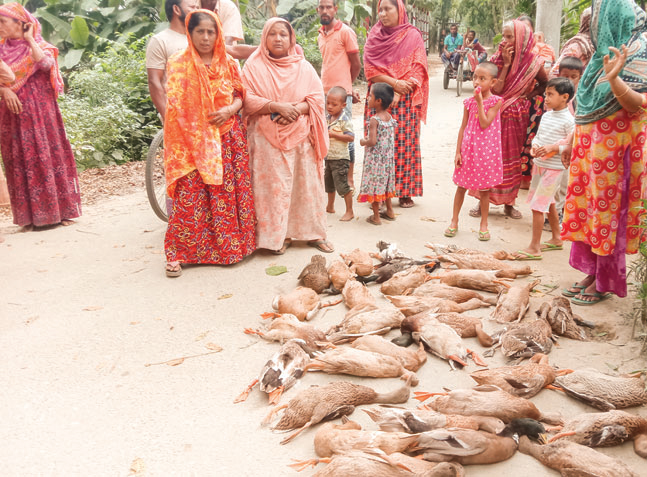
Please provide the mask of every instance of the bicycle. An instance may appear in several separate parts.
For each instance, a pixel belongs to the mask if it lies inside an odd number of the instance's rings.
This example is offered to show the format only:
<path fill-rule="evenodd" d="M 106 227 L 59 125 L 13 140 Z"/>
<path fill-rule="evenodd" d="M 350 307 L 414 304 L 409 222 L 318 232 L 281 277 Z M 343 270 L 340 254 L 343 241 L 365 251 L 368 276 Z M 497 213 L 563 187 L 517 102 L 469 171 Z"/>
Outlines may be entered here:
<path fill-rule="evenodd" d="M 145 179 L 147 195 L 150 204 L 155 214 L 164 222 L 168 222 L 168 213 L 170 206 L 170 200 L 166 192 L 166 183 L 164 165 L 164 133 L 163 129 L 155 134 L 151 143 L 147 156 L 145 174 Z"/>
<path fill-rule="evenodd" d="M 471 81 L 473 77 L 473 68 L 472 64 L 478 64 L 478 60 L 474 56 L 474 52 L 470 47 L 460 51 L 460 61 L 457 69 L 454 69 L 450 64 L 446 66 L 443 81 L 443 88 L 448 89 L 450 79 L 456 79 L 457 83 L 456 89 L 457 91 L 457 96 L 461 96 L 464 81 Z"/>

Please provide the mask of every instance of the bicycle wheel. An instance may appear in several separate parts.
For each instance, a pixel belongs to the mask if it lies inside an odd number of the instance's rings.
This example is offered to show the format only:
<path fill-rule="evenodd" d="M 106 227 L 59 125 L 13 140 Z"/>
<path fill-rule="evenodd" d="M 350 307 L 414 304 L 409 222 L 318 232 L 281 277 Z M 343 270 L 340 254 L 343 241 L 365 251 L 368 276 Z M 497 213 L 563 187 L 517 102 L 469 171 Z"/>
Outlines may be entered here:
<path fill-rule="evenodd" d="M 151 143 L 147 156 L 145 180 L 148 199 L 155 214 L 162 220 L 168 222 L 166 184 L 164 166 L 164 146 L 163 141 L 164 135 L 162 129 L 154 137 Z"/>
<path fill-rule="evenodd" d="M 446 67 L 444 71 L 443 82 L 443 89 L 448 89 L 448 88 L 450 77 L 449 67 Z"/>
<path fill-rule="evenodd" d="M 463 79 L 464 79 L 463 74 L 463 61 L 461 61 L 458 67 L 456 80 L 457 82 L 457 96 L 461 96 L 462 91 Z"/>

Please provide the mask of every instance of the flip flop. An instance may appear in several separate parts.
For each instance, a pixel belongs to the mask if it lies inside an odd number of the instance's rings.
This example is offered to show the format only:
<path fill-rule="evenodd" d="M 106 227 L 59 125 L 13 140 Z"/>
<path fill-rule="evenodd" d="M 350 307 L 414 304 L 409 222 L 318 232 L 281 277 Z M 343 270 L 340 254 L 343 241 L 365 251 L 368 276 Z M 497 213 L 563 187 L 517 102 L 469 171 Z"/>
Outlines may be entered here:
<path fill-rule="evenodd" d="M 276 250 L 270 250 L 271 253 L 275 255 L 283 255 L 290 246 L 291 246 L 292 243 L 293 242 L 285 240 L 287 241 L 284 241 L 283 245 L 280 249 Z"/>
<path fill-rule="evenodd" d="M 412 199 L 410 198 L 400 198 L 399 201 L 399 206 L 402 208 L 412 208 L 414 205 L 414 203 Z"/>
<path fill-rule="evenodd" d="M 579 290 L 578 292 L 573 292 L 571 291 L 567 288 L 563 289 L 561 293 L 562 293 L 563 296 L 571 298 L 576 296 L 580 294 L 582 290 L 586 289 L 588 287 L 586 286 L 578 285 L 577 281 L 569 288 L 575 288 Z"/>
<path fill-rule="evenodd" d="M 588 293 L 582 292 L 578 295 L 574 297 L 570 300 L 572 304 L 583 306 L 589 306 L 594 305 L 603 301 L 611 296 L 611 293 L 601 293 L 597 292 L 592 293 Z M 598 299 L 596 300 L 590 301 L 577 298 L 577 296 L 588 297 L 594 297 Z"/>
<path fill-rule="evenodd" d="M 530 253 L 520 250 L 519 250 L 512 255 L 521 255 L 521 257 L 516 257 L 513 259 L 519 261 L 534 260 L 541 260 L 543 256 L 539 255 L 534 255 Z"/>
<path fill-rule="evenodd" d="M 306 245 L 317 248 L 320 251 L 324 253 L 333 253 L 334 249 L 333 245 L 326 240 L 325 239 L 322 239 L 318 240 L 308 241 Z M 326 245 L 330 248 L 328 249 L 327 249 L 322 246 Z"/>
<path fill-rule="evenodd" d="M 378 226 L 382 224 L 377 222 L 376 223 L 373 219 L 373 216 L 370 216 L 366 218 L 366 222 L 367 222 L 373 225 Z"/>
<path fill-rule="evenodd" d="M 165 272 L 167 277 L 173 278 L 181 276 L 182 272 L 182 269 L 180 264 L 178 262 L 177 269 L 169 269 L 170 264 L 168 263 L 167 262 Z"/>
<path fill-rule="evenodd" d="M 456 236 L 458 231 L 458 230 L 457 226 L 456 228 L 449 227 L 445 230 L 444 235 L 444 236 L 449 237 L 451 238 Z"/>
<path fill-rule="evenodd" d="M 390 217 L 387 213 L 386 211 L 380 211 L 379 214 L 380 217 L 388 221 L 395 221 L 396 219 L 396 217 Z"/>
<path fill-rule="evenodd" d="M 478 233 L 478 240 L 481 241 L 489 241 L 491 238 L 489 231 L 484 231 L 486 232 L 480 231 Z"/>
<path fill-rule="evenodd" d="M 563 245 L 557 245 L 546 242 L 542 242 L 541 245 L 541 249 L 539 249 L 543 252 L 548 251 L 554 251 L 563 250 Z"/>

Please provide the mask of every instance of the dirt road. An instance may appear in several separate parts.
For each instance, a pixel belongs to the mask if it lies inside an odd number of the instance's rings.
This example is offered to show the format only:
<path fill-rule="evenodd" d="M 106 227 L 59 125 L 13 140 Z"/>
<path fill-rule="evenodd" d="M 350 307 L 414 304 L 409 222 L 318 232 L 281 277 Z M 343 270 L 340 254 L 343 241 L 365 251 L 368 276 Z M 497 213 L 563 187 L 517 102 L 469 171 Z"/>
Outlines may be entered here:
<path fill-rule="evenodd" d="M 254 390 L 246 403 L 233 405 L 233 400 L 257 374 L 277 346 L 242 333 L 243 327 L 259 327 L 261 312 L 270 311 L 272 296 L 295 288 L 297 275 L 314 250 L 297 244 L 281 258 L 260 252 L 234 267 L 187 267 L 181 278 L 172 280 L 163 275 L 163 237 L 166 226 L 153 215 L 143 192 L 113 198 L 87 208 L 77 225 L 21 234 L 9 222 L 0 223 L 6 242 L 0 245 L 1 274 L 0 327 L 0 416 L 0 473 L 4 476 L 125 476 L 131 474 L 154 476 L 280 476 L 298 475 L 286 466 L 291 460 L 313 458 L 313 429 L 286 446 L 278 445 L 282 437 L 259 425 L 268 410 L 266 397 Z M 364 221 L 370 210 L 364 205 L 356 205 L 356 220 L 345 224 L 329 216 L 329 237 L 339 252 L 359 247 L 371 251 L 379 239 L 395 242 L 413 257 L 426 254 L 425 241 L 445 242 L 442 232 L 448 223 L 454 189 L 451 180 L 453 151 L 463 108 L 454 90 L 443 91 L 439 74 L 432 78 L 428 125 L 423 127 L 424 195 L 413 209 L 396 209 L 398 220 L 375 228 Z M 606 341 L 576 342 L 562 338 L 549 357 L 559 367 L 594 367 L 606 372 L 625 372 L 645 367 L 622 316 L 630 301 L 614 298 L 581 312 L 587 319 L 600 323 L 599 332 Z M 529 241 L 530 218 L 521 193 L 523 220 L 513 221 L 494 209 L 491 221 L 492 241 L 477 242 L 478 221 L 464 212 L 456 245 L 490 250 L 517 250 Z M 568 251 L 547 253 L 541 262 L 531 262 L 544 292 L 570 284 L 580 276 L 567 266 Z M 451 372 L 445 362 L 432 357 L 419 372 L 419 390 L 466 387 L 473 384 L 466 371 Z M 468 476 L 557 475 L 526 455 L 518 454 L 508 461 L 493 466 L 468 468 Z M 593 410 L 552 391 L 544 391 L 533 400 L 543 411 L 558 411 L 567 416 Z M 603 451 L 622 459 L 638 471 L 646 466 L 629 444 Z M 313 322 L 324 330 L 341 319 L 346 309 L 340 304 Z M 283 400 L 309 386 L 343 378 L 310 373 Z M 349 378 L 383 390 L 394 389 L 399 380 Z M 222 352 L 186 359 L 175 366 L 157 363 L 212 351 L 216 344 Z M 269 277 L 264 270 L 272 264 L 285 265 L 289 273 Z M 364 413 L 357 411 L 352 418 L 373 429 Z M 547 297 L 533 297 L 531 312 Z M 490 362 L 496 366 L 504 363 L 498 353 Z M 360 130 L 361 118 L 355 117 L 356 129 Z M 473 92 L 468 84 L 462 98 Z M 486 320 L 487 330 L 497 326 Z M 647 414 L 644 407 L 633 412 Z"/>

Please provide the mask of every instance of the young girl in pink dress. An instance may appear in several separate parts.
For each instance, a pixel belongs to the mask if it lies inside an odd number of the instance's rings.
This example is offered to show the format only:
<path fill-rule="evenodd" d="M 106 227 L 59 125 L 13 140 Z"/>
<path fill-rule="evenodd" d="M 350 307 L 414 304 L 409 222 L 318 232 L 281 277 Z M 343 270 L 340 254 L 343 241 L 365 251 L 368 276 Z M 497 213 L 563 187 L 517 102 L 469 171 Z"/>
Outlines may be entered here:
<path fill-rule="evenodd" d="M 485 61 L 474 70 L 473 79 L 475 88 L 474 96 L 464 100 L 464 116 L 458 136 L 453 180 L 457 187 L 453 207 L 453 214 L 450 225 L 445 231 L 444 236 L 453 237 L 458 233 L 458 218 L 464 199 L 466 191 L 470 189 L 479 191 L 481 199 L 481 221 L 478 239 L 482 241 L 491 240 L 488 228 L 489 190 L 503 181 L 500 110 L 502 105 L 502 98 L 491 94 L 491 89 L 497 80 L 498 69 L 495 64 Z"/>

